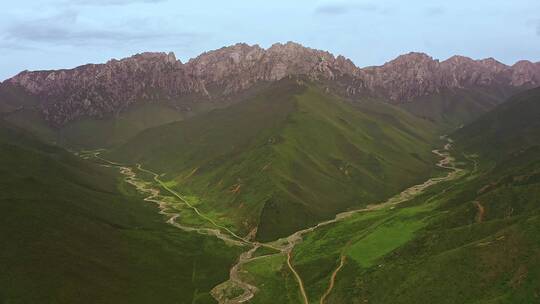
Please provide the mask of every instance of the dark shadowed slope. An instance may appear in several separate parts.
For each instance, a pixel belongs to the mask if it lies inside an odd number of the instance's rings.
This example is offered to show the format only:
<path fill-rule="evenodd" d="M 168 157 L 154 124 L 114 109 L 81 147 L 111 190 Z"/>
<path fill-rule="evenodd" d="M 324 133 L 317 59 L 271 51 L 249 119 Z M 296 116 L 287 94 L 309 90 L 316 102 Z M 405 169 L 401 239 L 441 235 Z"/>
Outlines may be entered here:
<path fill-rule="evenodd" d="M 364 101 L 354 106 L 311 85 L 300 84 L 295 80 L 283 80 L 271 86 L 255 97 L 222 110 L 218 110 L 185 121 L 151 129 L 141 134 L 111 154 L 116 159 L 133 163 L 140 162 L 156 171 L 166 173 L 164 179 L 182 193 L 192 196 L 203 210 L 215 212 L 218 219 L 222 217 L 233 221 L 228 224 L 245 233 L 257 227 L 259 239 L 270 239 L 290 233 L 324 218 L 329 218 L 339 211 L 372 203 L 397 192 L 409 185 L 421 181 L 432 172 L 433 156 L 430 151 L 435 137 L 431 125 L 389 105 Z"/>
<path fill-rule="evenodd" d="M 520 90 L 513 88 L 498 89 L 493 88 L 467 89 L 444 89 L 437 93 L 419 97 L 409 102 L 400 104 L 400 106 L 416 116 L 426 119 L 436 124 L 441 131 L 445 133 L 449 133 L 460 127 L 473 121 L 482 115 L 492 110 L 497 106 L 505 101 L 510 96 Z"/>
<path fill-rule="evenodd" d="M 27 131 L 44 141 L 66 147 L 77 149 L 92 149 L 121 144 L 141 131 L 145 129 L 180 120 L 190 115 L 162 102 L 146 103 L 137 103 L 110 116 L 98 118 L 85 116 L 61 126 L 52 126 L 42 114 L 42 100 L 26 92 L 21 88 L 7 84 L 0 84 L 0 115 L 3 119 L 11 124 Z"/>
<path fill-rule="evenodd" d="M 0 120 L 0 208 L 2 217 L 0 231 L 0 303 L 192 303 L 195 297 L 198 303 L 214 303 L 208 291 L 227 277 L 228 269 L 235 259 L 236 251 L 218 240 L 184 232 L 165 224 L 156 207 L 142 201 L 131 187 L 123 183 L 113 169 L 103 168 L 77 158 L 59 148 L 44 144 Z"/>
<path fill-rule="evenodd" d="M 525 153 L 529 149 L 536 147 L 540 144 L 540 87 L 514 96 L 506 103 L 472 123 L 466 127 L 456 132 L 455 136 L 463 147 L 469 150 L 480 152 L 483 156 L 488 157 L 493 160 L 500 160 L 505 157 L 517 156 L 521 153 Z"/>

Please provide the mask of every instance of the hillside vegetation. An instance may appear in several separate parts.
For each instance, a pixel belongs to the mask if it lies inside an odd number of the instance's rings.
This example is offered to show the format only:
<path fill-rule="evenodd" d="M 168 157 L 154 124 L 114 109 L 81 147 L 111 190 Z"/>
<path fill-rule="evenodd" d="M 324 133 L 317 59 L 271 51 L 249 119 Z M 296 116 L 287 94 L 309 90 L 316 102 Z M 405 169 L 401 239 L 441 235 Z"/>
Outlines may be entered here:
<path fill-rule="evenodd" d="M 85 118 L 72 122 L 60 127 L 52 127 L 36 109 L 36 105 L 31 104 L 18 108 L 10 107 L 8 103 L 4 103 L 0 102 L 0 106 L 5 105 L 6 111 L 3 116 L 6 121 L 38 137 L 43 141 L 76 150 L 105 148 L 122 144 L 143 130 L 183 119 L 188 115 L 167 105 L 157 103 L 151 104 L 140 104 L 134 105 L 125 111 L 113 117 L 105 117 L 100 119 L 90 118 Z"/>
<path fill-rule="evenodd" d="M 463 148 L 472 151 L 483 154 L 482 156 L 499 162 L 505 158 L 516 156 L 536 147 L 540 144 L 540 88 L 538 88 L 515 95 L 507 102 L 498 107 L 492 112 L 488 113 L 466 127 L 456 132 L 455 137 Z"/>
<path fill-rule="evenodd" d="M 411 184 L 420 182 L 432 173 L 434 160 L 430 150 L 435 139 L 433 126 L 389 105 L 367 101 L 352 105 L 311 85 L 294 80 L 285 80 L 272 85 L 254 97 L 237 104 L 183 121 L 151 129 L 143 132 L 108 155 L 117 160 L 129 163 L 139 163 L 165 175 L 161 178 L 181 193 L 192 198 L 201 209 L 214 214 L 218 221 L 233 220 L 229 225 L 245 234 L 257 226 L 257 239 L 268 240 L 283 236 L 348 208 L 357 207 L 382 200 Z"/>
<path fill-rule="evenodd" d="M 336 277 L 336 284 L 325 303 L 534 303 L 540 300 L 540 238 L 537 232 L 540 225 L 540 137 L 537 136 L 540 98 L 540 90 L 533 90 L 517 96 L 488 115 L 458 131 L 455 135 L 457 148 L 453 153 L 458 154 L 468 174 L 457 181 L 437 185 L 426 193 L 398 207 L 375 212 L 361 213 L 343 222 L 322 228 L 310 235 L 294 250 L 294 263 L 304 280 L 311 301 L 318 300 L 328 286 L 331 275 L 344 255 L 345 264 Z M 283 281 L 272 288 L 283 290 L 291 281 Z M 287 266 L 281 267 L 273 275 L 279 275 Z"/>
<path fill-rule="evenodd" d="M 400 106 L 414 115 L 432 122 L 442 131 L 448 133 L 464 125 L 472 122 L 484 114 L 494 109 L 497 105 L 501 104 L 506 100 L 505 96 L 510 96 L 519 90 L 507 89 L 503 90 L 492 88 L 492 90 L 470 89 L 445 89 L 436 94 L 419 97 L 412 101 L 401 104 Z"/>
<path fill-rule="evenodd" d="M 229 268 L 239 252 L 219 240 L 182 231 L 166 224 L 155 206 L 143 201 L 133 188 L 122 181 L 114 169 L 100 167 L 75 157 L 60 148 L 45 144 L 17 128 L 0 120 L 0 206 L 3 219 L 0 224 L 0 303 L 7 303 L 196 303 L 215 303 L 209 293 L 210 289 L 227 278 Z"/>

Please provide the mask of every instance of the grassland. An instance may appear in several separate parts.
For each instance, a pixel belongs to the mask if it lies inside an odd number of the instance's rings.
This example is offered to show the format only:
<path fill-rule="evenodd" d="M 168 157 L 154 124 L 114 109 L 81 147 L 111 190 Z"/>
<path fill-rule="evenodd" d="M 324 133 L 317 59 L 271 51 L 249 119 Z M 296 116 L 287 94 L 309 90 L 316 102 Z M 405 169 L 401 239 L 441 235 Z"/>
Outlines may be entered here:
<path fill-rule="evenodd" d="M 341 256 L 345 255 L 345 264 L 336 276 L 334 288 L 324 303 L 432 303 L 533 303 L 538 300 L 538 290 L 540 240 L 537 233 L 540 212 L 538 202 L 534 199 L 540 196 L 539 162 L 529 163 L 525 166 L 514 168 L 510 176 L 503 178 L 495 172 L 475 171 L 471 163 L 469 167 L 470 174 L 456 181 L 444 183 L 434 186 L 427 192 L 397 207 L 358 214 L 346 220 L 320 228 L 304 237 L 304 241 L 295 247 L 293 253 L 293 264 L 303 279 L 311 303 L 318 302 L 329 284 L 330 276 L 339 265 Z M 270 279 L 253 275 L 252 279 L 260 284 L 271 280 L 276 283 L 267 286 L 261 298 L 265 298 L 267 293 L 283 295 L 283 303 L 302 303 L 297 297 L 297 290 L 287 289 L 290 282 L 286 275 L 281 274 L 286 268 L 284 263 L 279 267 L 261 259 L 255 269 L 246 268 L 248 272 L 269 274 Z M 480 188 L 502 179 L 507 181 L 478 193 Z M 480 202 L 484 215 L 479 217 L 480 210 L 475 202 Z"/>
<path fill-rule="evenodd" d="M 286 265 L 286 256 L 282 254 L 264 256 L 250 262 L 243 267 L 243 279 L 250 282 L 256 283 L 258 287 L 258 291 L 250 303 L 301 303 L 301 298 L 297 284 L 293 276 L 288 269 Z"/>
<path fill-rule="evenodd" d="M 540 155 L 538 131 L 538 111 L 539 90 L 534 90 L 520 95 L 456 134 L 458 152 L 477 156 L 460 159 L 469 161 L 469 174 L 456 182 L 439 184 L 426 193 L 395 209 L 383 210 L 368 214 L 360 214 L 348 220 L 316 231 L 295 248 L 294 263 L 304 279 L 311 300 L 316 301 L 325 290 L 331 273 L 336 269 L 342 253 L 346 256 L 345 265 L 337 275 L 336 284 L 326 303 L 533 303 L 540 300 L 540 239 L 538 235 L 540 208 L 538 200 L 540 192 Z"/>
<path fill-rule="evenodd" d="M 513 97 L 508 101 L 493 111 L 483 116 L 466 127 L 456 132 L 455 137 L 462 148 L 477 153 L 481 153 L 484 158 L 493 162 L 499 162 L 506 157 L 509 161 L 514 156 L 527 152 L 527 149 L 532 148 L 540 143 L 540 121 L 538 118 L 540 111 L 540 89 L 536 88 L 519 94 Z M 512 168 L 515 164 L 510 164 L 508 167 Z"/>
<path fill-rule="evenodd" d="M 337 303 L 349 303 L 350 299 L 374 301 L 381 303 L 411 303 L 416 302 L 457 303 L 532 303 L 537 300 L 538 289 L 532 286 L 538 286 L 538 236 L 533 234 L 531 229 L 538 224 L 538 206 L 534 207 L 519 215 L 497 214 L 497 205 L 504 205 L 507 211 L 522 203 L 530 205 L 538 190 L 538 185 L 528 188 L 512 186 L 498 189 L 497 194 L 493 193 L 488 197 L 474 195 L 469 188 L 473 186 L 469 183 L 457 187 L 432 201 L 437 207 L 422 229 L 417 230 L 412 238 L 391 252 L 382 251 L 375 263 L 355 263 L 351 261 L 345 266 L 332 299 Z M 479 221 L 478 210 L 473 202 L 479 200 L 487 212 L 483 219 Z M 511 194 L 514 200 L 507 200 Z M 367 245 L 366 250 L 373 250 Z"/>
<path fill-rule="evenodd" d="M 382 255 L 403 244 L 408 236 L 412 235 L 419 221 L 415 217 L 411 220 L 408 218 L 422 211 L 428 212 L 429 206 L 424 206 L 415 208 L 411 207 L 391 216 L 382 212 L 393 210 L 399 204 L 407 203 L 411 198 L 422 194 L 432 185 L 450 181 L 463 176 L 463 170 L 457 169 L 452 165 L 450 156 L 445 156 L 445 161 L 439 161 L 440 166 L 451 169 L 444 178 L 440 178 L 435 182 L 424 183 L 420 186 L 415 186 L 389 199 L 387 203 L 361 210 L 356 212 L 339 215 L 335 220 L 322 223 L 316 227 L 299 231 L 287 238 L 266 245 L 275 248 L 281 248 L 279 254 L 255 254 L 259 251 L 269 251 L 254 248 L 241 256 L 240 261 L 234 268 L 236 273 L 243 274 L 243 284 L 250 284 L 251 297 L 255 291 L 255 297 L 252 301 L 267 301 L 272 294 L 278 294 L 282 296 L 281 301 L 285 303 L 308 302 L 311 297 L 321 297 L 321 304 L 326 297 L 332 293 L 335 280 L 337 275 L 346 262 L 346 252 L 350 251 L 357 260 L 371 262 L 370 258 Z M 291 249 L 297 254 L 298 244 L 302 240 L 304 235 L 312 235 L 320 232 L 329 227 L 345 228 L 349 234 L 351 230 L 343 223 L 358 222 L 358 216 L 361 216 L 360 221 L 376 218 L 376 223 L 368 227 L 364 232 L 354 235 L 354 239 L 349 235 L 338 230 L 337 235 L 329 235 L 325 233 L 323 238 L 308 246 L 310 250 L 314 248 L 315 252 L 314 256 L 318 258 L 327 255 L 333 255 L 336 250 L 326 252 L 322 247 L 331 248 L 338 245 L 340 265 L 336 268 L 331 261 L 324 259 L 316 261 L 315 270 L 319 275 L 321 269 L 331 265 L 335 268 L 332 272 L 330 283 L 321 282 L 320 286 L 310 286 L 310 289 L 320 290 L 322 294 L 308 295 L 303 291 L 306 284 L 302 278 L 306 273 L 300 274 L 297 262 L 291 262 Z M 364 239 L 372 246 L 371 256 L 349 250 L 353 241 Z M 293 280 L 299 288 L 291 291 L 287 288 L 291 281 L 291 274 L 294 274 Z M 378 239 L 368 239 L 373 235 L 381 237 L 395 236 L 392 240 Z M 342 240 L 338 235 L 345 235 L 350 238 L 346 245 L 340 244 Z M 264 290 L 257 291 L 256 286 L 265 286 Z M 409 221 L 408 225 L 402 225 L 405 220 Z M 303 297 L 298 297 L 299 293 L 300 290 Z M 368 237 L 368 233 L 374 233 Z M 333 243 L 336 239 L 338 243 Z M 267 284 L 270 280 L 272 284 Z M 406 227 L 410 229 L 402 229 Z"/>
<path fill-rule="evenodd" d="M 222 226 L 246 233 L 257 227 L 258 240 L 271 240 L 332 216 L 339 211 L 382 201 L 406 187 L 443 172 L 432 168 L 431 145 L 436 141 L 430 125 L 390 106 L 365 102 L 351 104 L 295 80 L 282 82 L 247 101 L 200 116 L 146 130 L 109 155 L 132 164 L 139 162 L 161 174 L 138 170 L 149 185 L 169 190 L 171 206 L 179 216 L 178 224 L 208 228 L 208 222 L 186 204 L 200 209 L 205 216 Z M 316 303 L 329 290 L 325 303 L 535 303 L 540 301 L 540 203 L 540 115 L 540 89 L 518 95 L 509 102 L 453 134 L 458 162 L 470 172 L 456 180 L 440 183 L 401 204 L 354 214 L 350 217 L 315 229 L 292 248 L 291 262 L 302 280 L 311 303 Z M 11 125 L 0 122 L 0 204 L 4 217 L 0 231 L 0 302 L 13 303 L 150 303 L 213 303 L 210 290 L 229 278 L 229 270 L 241 252 L 216 238 L 185 232 L 165 224 L 156 207 L 142 201 L 140 195 L 111 169 L 99 167 L 39 141 Z M 297 281 L 287 264 L 287 253 L 260 246 L 238 272 L 241 279 L 259 288 L 251 303 L 303 303 Z M 234 286 L 226 290 L 229 299 L 241 295 L 244 291 Z M 11 104 L 4 104 L 0 110 L 18 112 Z M 73 134 L 93 129 L 89 124 Z"/>
<path fill-rule="evenodd" d="M 167 105 L 160 103 L 141 103 L 130 106 L 130 108 L 114 117 L 108 117 L 100 119 L 88 118 L 83 118 L 60 127 L 55 128 L 50 126 L 36 108 L 35 106 L 29 106 L 13 111 L 5 115 L 5 120 L 31 133 L 48 142 L 78 150 L 81 149 L 87 149 L 104 148 L 122 144 L 143 130 L 167 123 L 184 119 L 188 114 L 179 111 Z"/>
<path fill-rule="evenodd" d="M 451 132 L 458 128 L 474 121 L 484 114 L 489 112 L 505 101 L 505 99 L 515 93 L 515 89 L 509 88 L 491 88 L 489 89 L 444 89 L 436 94 L 428 95 L 417 98 L 415 100 L 401 104 L 400 107 L 419 117 L 426 119 L 435 123 L 438 129 L 444 132 Z"/>
<path fill-rule="evenodd" d="M 217 212 L 216 218 L 233 219 L 236 231 L 246 234 L 256 226 L 258 240 L 271 240 L 330 217 L 340 211 L 382 200 L 410 185 L 422 181 L 433 172 L 433 156 L 430 152 L 435 138 L 431 125 L 391 106 L 372 102 L 348 103 L 334 96 L 327 95 L 311 85 L 300 85 L 294 80 L 286 80 L 273 85 L 252 98 L 227 108 L 218 110 L 183 121 L 151 129 L 141 133 L 127 144 L 114 151 L 109 157 L 130 163 L 141 163 L 155 171 L 165 173 L 163 180 L 170 183 L 185 196 L 196 197 L 205 213 Z"/>
<path fill-rule="evenodd" d="M 220 240 L 182 231 L 164 223 L 155 206 L 145 202 L 131 186 L 122 182 L 115 170 L 100 167 L 74 157 L 62 149 L 44 144 L 20 130 L 2 122 L 0 129 L 0 202 L 3 218 L 0 229 L 0 303 L 109 303 L 215 303 L 208 291 L 227 278 L 229 269 L 238 253 L 238 249 L 227 245 Z"/>

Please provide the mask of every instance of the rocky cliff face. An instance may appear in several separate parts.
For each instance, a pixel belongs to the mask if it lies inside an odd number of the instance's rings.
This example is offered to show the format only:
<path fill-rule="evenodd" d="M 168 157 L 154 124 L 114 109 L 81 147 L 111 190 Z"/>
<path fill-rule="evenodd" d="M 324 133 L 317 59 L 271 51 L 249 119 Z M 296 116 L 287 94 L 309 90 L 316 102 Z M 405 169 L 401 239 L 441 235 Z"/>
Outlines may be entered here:
<path fill-rule="evenodd" d="M 180 62 L 176 61 L 174 54 L 156 53 L 145 53 L 121 60 L 112 60 L 104 64 L 91 64 L 67 70 L 30 72 L 25 71 L 10 79 L 6 82 L 21 86 L 33 94 L 39 96 L 43 112 L 48 120 L 57 125 L 61 125 L 80 116 L 102 117 L 116 112 L 121 111 L 137 100 L 148 100 L 172 98 L 192 92 L 199 93 L 205 89 L 191 82 Z"/>
<path fill-rule="evenodd" d="M 406 102 L 418 97 L 438 93 L 443 89 L 456 89 L 500 87 L 534 87 L 540 85 L 540 72 L 539 65 L 527 61 L 519 62 L 512 66 L 507 66 L 491 58 L 480 60 L 475 60 L 461 56 L 454 56 L 441 62 L 421 53 L 411 53 L 402 56 L 379 67 L 360 69 L 364 72 L 368 90 L 396 102 Z"/>
<path fill-rule="evenodd" d="M 239 44 L 204 53 L 186 63 L 178 62 L 173 53 L 144 53 L 120 60 L 112 60 L 104 64 L 90 64 L 68 70 L 23 72 L 5 82 L 11 85 L 20 86 L 40 99 L 43 113 L 52 124 L 61 125 L 80 116 L 103 117 L 123 110 L 136 101 L 177 100 L 186 96 L 193 96 L 201 100 L 227 98 L 246 90 L 261 81 L 276 81 L 285 77 L 300 76 L 324 83 L 330 89 L 353 98 L 366 95 L 380 97 L 395 103 L 406 102 L 425 95 L 435 94 L 444 89 L 502 86 L 531 88 L 540 85 L 540 63 L 521 61 L 512 66 L 507 66 L 493 59 L 475 60 L 466 57 L 456 56 L 441 62 L 421 53 L 412 53 L 401 56 L 379 67 L 358 68 L 349 60 L 341 56 L 336 57 L 327 52 L 304 47 L 298 44 L 290 42 L 285 44 L 275 44 L 266 50 L 256 45 Z"/>

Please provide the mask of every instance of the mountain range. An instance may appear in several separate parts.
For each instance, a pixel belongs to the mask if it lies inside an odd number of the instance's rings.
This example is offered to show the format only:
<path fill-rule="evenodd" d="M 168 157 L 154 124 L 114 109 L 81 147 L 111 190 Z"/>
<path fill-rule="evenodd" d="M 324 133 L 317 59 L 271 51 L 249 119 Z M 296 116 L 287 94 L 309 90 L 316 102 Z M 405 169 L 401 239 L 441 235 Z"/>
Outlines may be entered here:
<path fill-rule="evenodd" d="M 419 119 L 404 111 L 380 102 L 365 102 L 353 104 L 328 93 L 314 83 L 290 79 L 282 79 L 260 89 L 258 93 L 226 108 L 213 110 L 182 121 L 169 123 L 143 131 L 106 153 L 107 157 L 121 163 L 140 163 L 162 174 L 170 187 L 201 202 L 201 210 L 218 218 L 227 220 L 230 229 L 245 235 L 252 230 L 252 237 L 261 240 L 273 240 L 332 216 L 340 211 L 380 201 L 409 185 L 417 183 L 433 173 L 431 147 L 436 138 L 432 123 Z M 296 221 L 289 221 L 292 214 Z"/>
<path fill-rule="evenodd" d="M 477 104 L 474 112 L 484 112 L 516 92 L 535 87 L 540 84 L 540 64 L 524 60 L 508 66 L 491 58 L 476 60 L 460 56 L 454 56 L 442 62 L 422 53 L 411 53 L 403 55 L 381 66 L 361 68 L 354 65 L 352 61 L 342 56 L 335 56 L 327 52 L 308 48 L 296 43 L 289 42 L 285 44 L 276 43 L 266 50 L 256 45 L 239 44 L 204 53 L 185 63 L 179 62 L 173 53 L 144 53 L 120 60 L 111 60 L 104 64 L 89 64 L 72 69 L 51 71 L 25 71 L 3 82 L 0 90 L 16 90 L 10 86 L 22 88 L 25 93 L 39 99 L 39 107 L 46 120 L 58 127 L 84 116 L 102 118 L 124 111 L 133 103 L 163 101 L 182 111 L 188 112 L 204 103 L 222 103 L 235 98 L 264 82 L 272 82 L 289 77 L 303 76 L 318 83 L 328 91 L 353 100 L 373 98 L 394 104 L 403 104 L 410 109 L 412 104 L 421 104 L 420 109 L 412 106 L 411 112 L 436 120 L 442 110 L 448 116 L 448 101 L 459 104 L 465 94 Z M 425 111 L 424 99 L 444 95 L 447 101 L 439 101 L 445 109 L 429 112 Z M 453 125 L 464 122 L 450 118 Z"/>
<path fill-rule="evenodd" d="M 379 67 L 358 68 L 346 58 L 289 42 L 267 48 L 240 44 L 205 53 L 183 64 L 171 53 L 143 53 L 124 59 L 54 71 L 25 71 L 0 84 L 0 212 L 0 303 L 284 303 L 383 304 L 436 303 L 538 303 L 540 293 L 540 63 L 520 61 L 510 67 L 493 59 L 475 60 L 457 55 L 441 62 L 421 53 L 407 53 Z"/>

